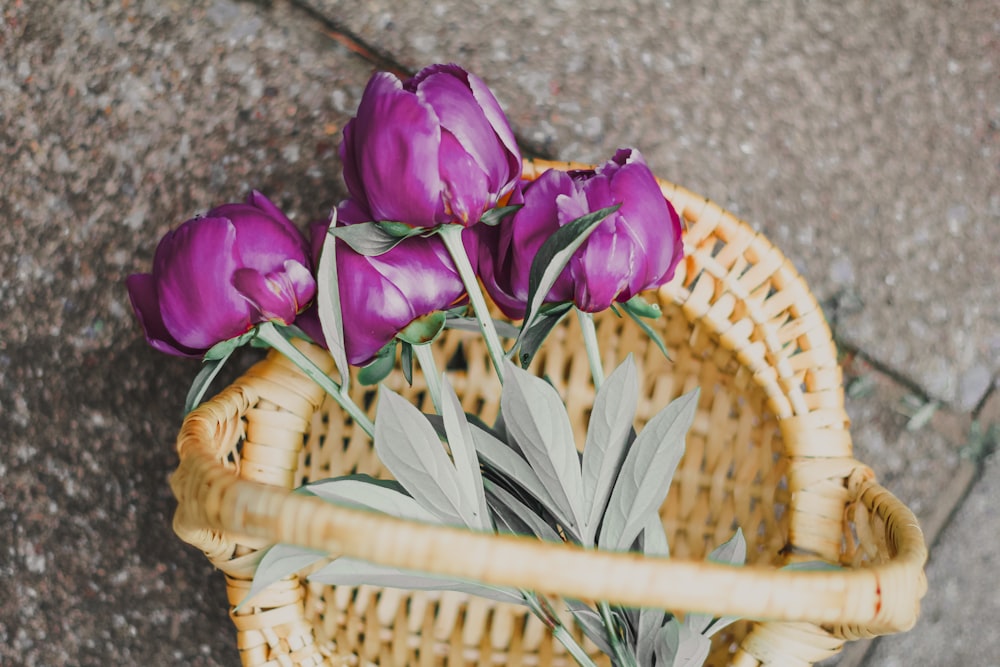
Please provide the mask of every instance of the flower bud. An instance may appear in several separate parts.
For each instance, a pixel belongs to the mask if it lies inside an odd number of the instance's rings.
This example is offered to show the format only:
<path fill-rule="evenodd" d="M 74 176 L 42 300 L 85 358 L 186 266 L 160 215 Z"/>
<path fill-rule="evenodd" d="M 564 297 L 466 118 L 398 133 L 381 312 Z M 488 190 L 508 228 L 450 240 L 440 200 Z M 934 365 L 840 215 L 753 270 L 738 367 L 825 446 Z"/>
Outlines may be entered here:
<path fill-rule="evenodd" d="M 257 324 L 272 320 L 289 325 L 314 297 L 316 285 L 313 277 L 305 238 L 280 210 L 262 194 L 253 191 L 245 203 L 226 204 L 185 222 L 162 238 L 156 250 L 152 273 L 132 274 L 126 281 L 131 303 L 148 341 L 153 347 L 168 354 L 197 357 L 217 343 L 244 334 Z"/>
<path fill-rule="evenodd" d="M 625 302 L 642 291 L 658 287 L 671 279 L 683 252 L 679 216 L 663 195 L 656 180 L 637 150 L 622 149 L 609 161 L 595 170 L 560 171 L 553 169 L 546 172 L 523 189 L 524 207 L 494 228 L 478 227 L 478 271 L 488 293 L 505 314 L 513 318 L 523 318 L 527 301 L 530 266 L 542 244 L 560 227 L 591 212 L 620 203 L 620 208 L 601 222 L 574 254 L 545 299 L 549 303 L 572 302 L 583 311 L 596 312 L 606 309 L 614 302 Z"/>
<path fill-rule="evenodd" d="M 348 363 L 362 367 L 372 360 L 383 347 L 415 320 L 438 311 L 444 311 L 464 301 L 466 297 L 465 287 L 440 237 L 413 236 L 405 239 L 393 248 L 378 256 L 367 256 L 357 253 L 345 242 L 337 242 L 337 270 L 341 308 L 343 313 L 344 344 Z M 355 202 L 349 200 L 338 207 L 338 226 L 370 221 L 371 217 Z M 327 233 L 328 222 L 311 225 L 313 256 L 316 264 Z M 316 320 L 310 319 L 304 329 L 318 342 Z"/>
<path fill-rule="evenodd" d="M 521 175 L 521 158 L 513 134 L 497 101 L 481 79 L 455 65 L 436 65 L 425 68 L 404 83 L 387 71 L 374 74 L 365 89 L 355 118 L 346 125 L 340 149 L 344 178 L 352 198 L 378 221 L 397 221 L 419 228 L 448 223 L 470 226 L 478 222 L 483 213 L 504 199 Z"/>

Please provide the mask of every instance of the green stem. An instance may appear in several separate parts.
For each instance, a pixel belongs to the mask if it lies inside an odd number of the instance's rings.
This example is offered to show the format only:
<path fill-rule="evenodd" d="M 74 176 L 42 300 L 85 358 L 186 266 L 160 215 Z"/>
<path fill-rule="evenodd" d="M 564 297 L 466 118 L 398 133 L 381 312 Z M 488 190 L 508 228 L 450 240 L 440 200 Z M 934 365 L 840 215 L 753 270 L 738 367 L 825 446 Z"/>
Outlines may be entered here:
<path fill-rule="evenodd" d="M 636 667 L 636 663 L 634 658 L 630 653 L 626 652 L 619 638 L 611 612 L 610 607 L 606 601 L 600 601 L 598 604 L 599 610 L 607 632 L 607 636 L 613 652 L 616 664 L 620 667 Z"/>
<path fill-rule="evenodd" d="M 496 372 L 499 379 L 503 383 L 503 370 L 504 350 L 497 333 L 486 302 L 466 252 L 462 239 L 463 226 L 453 224 L 441 226 L 438 232 L 450 254 L 468 294 L 482 334 Z"/>
<path fill-rule="evenodd" d="M 428 391 L 437 414 L 442 414 L 441 401 L 441 378 L 437 370 L 437 368 L 430 344 L 422 344 L 420 345 L 412 345 L 412 349 L 420 367 L 426 382 Z"/>
<path fill-rule="evenodd" d="M 594 662 L 557 616 L 543 606 L 538 598 L 534 593 L 521 589 L 521 593 L 532 612 L 548 627 L 554 638 L 562 644 L 581 667 L 597 667 Z"/>
<path fill-rule="evenodd" d="M 574 308 L 581 328 L 583 340 L 591 371 L 595 390 L 599 389 L 605 378 L 595 326 L 592 314 L 583 311 L 578 308 Z"/>
<path fill-rule="evenodd" d="M 258 326 L 257 338 L 284 355 L 331 396 L 371 438 L 374 434 L 374 424 L 367 415 L 350 397 L 342 391 L 340 386 L 327 375 L 311 360 L 301 351 L 292 344 L 270 321 Z"/>

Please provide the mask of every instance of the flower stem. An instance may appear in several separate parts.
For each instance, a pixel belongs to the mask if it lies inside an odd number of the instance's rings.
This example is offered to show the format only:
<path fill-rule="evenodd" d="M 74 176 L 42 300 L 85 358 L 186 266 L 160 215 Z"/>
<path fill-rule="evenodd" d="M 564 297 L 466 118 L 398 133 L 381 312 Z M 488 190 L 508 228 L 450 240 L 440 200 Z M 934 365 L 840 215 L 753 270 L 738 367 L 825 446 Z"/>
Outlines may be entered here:
<path fill-rule="evenodd" d="M 327 375 L 311 360 L 301 351 L 292 344 L 270 321 L 258 326 L 257 338 L 284 355 L 331 396 L 371 438 L 374 433 L 374 424 L 364 411 L 345 393 L 341 389 L 339 385 Z"/>
<path fill-rule="evenodd" d="M 427 388 L 436 412 L 442 415 L 441 402 L 441 378 L 437 370 L 437 368 L 430 344 L 422 344 L 420 345 L 412 345 L 413 352 L 419 364 L 426 382 Z"/>
<path fill-rule="evenodd" d="M 503 383 L 503 368 L 504 350 L 497 333 L 486 302 L 466 252 L 462 239 L 463 226 L 458 225 L 442 225 L 438 232 L 452 258 L 461 279 L 467 291 L 498 378 Z"/>
<path fill-rule="evenodd" d="M 606 628 L 608 640 L 614 654 L 615 663 L 620 667 L 636 667 L 636 662 L 633 656 L 629 653 L 625 651 L 617 632 L 610 608 L 607 602 L 599 600 L 598 605 L 601 617 Z"/>
<path fill-rule="evenodd" d="M 529 608 L 549 629 L 555 639 L 562 644 L 581 667 L 597 667 L 594 662 L 561 621 L 553 612 L 550 606 L 542 602 L 537 595 L 529 591 L 520 590 Z"/>
<path fill-rule="evenodd" d="M 584 344 L 593 379 L 594 386 L 595 390 L 599 389 L 604 380 L 604 372 L 600 354 L 600 350 L 597 338 L 595 325 L 592 314 L 581 310 L 578 308 L 574 308 L 580 325 Z"/>

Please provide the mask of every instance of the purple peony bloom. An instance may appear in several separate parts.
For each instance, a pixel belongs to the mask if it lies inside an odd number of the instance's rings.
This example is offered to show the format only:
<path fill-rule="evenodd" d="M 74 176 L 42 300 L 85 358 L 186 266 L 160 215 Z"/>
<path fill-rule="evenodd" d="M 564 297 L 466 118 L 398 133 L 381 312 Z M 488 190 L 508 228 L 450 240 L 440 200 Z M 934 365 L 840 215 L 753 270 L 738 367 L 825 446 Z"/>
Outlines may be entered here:
<path fill-rule="evenodd" d="M 560 227 L 590 212 L 617 204 L 622 206 L 601 223 L 572 257 L 544 301 L 552 303 L 572 302 L 583 311 L 598 312 L 608 308 L 614 302 L 626 302 L 641 291 L 657 287 L 669 281 L 683 253 L 679 216 L 662 194 L 657 182 L 638 151 L 623 148 L 609 161 L 596 169 L 565 172 L 551 169 L 523 188 L 524 207 L 494 228 L 478 227 L 475 231 L 479 239 L 478 272 L 488 293 L 505 314 L 513 318 L 524 317 L 531 263 L 543 243 Z"/>
<path fill-rule="evenodd" d="M 496 99 L 481 79 L 455 65 L 435 65 L 425 68 L 404 83 L 387 71 L 374 74 L 366 87 L 355 118 L 346 125 L 340 150 L 345 181 L 352 197 L 378 221 L 397 221 L 416 227 L 433 227 L 446 222 L 470 226 L 478 222 L 484 211 L 502 202 L 521 176 L 521 157 L 512 132 Z"/>
<path fill-rule="evenodd" d="M 352 365 L 363 366 L 372 360 L 380 350 L 413 321 L 436 311 L 446 310 L 464 301 L 466 297 L 465 288 L 441 239 L 437 236 L 427 237 L 415 236 L 406 239 L 392 249 L 378 256 L 365 256 L 356 252 L 343 242 L 337 244 L 337 267 L 347 360 Z M 338 206 L 338 225 L 370 221 L 372 217 L 355 202 L 349 200 Z M 317 265 L 328 227 L 327 221 L 311 225 L 313 257 Z M 302 322 L 304 330 L 317 341 L 323 342 L 317 319 L 311 315 Z"/>
<path fill-rule="evenodd" d="M 205 216 L 188 220 L 162 238 L 156 250 L 152 273 L 132 274 L 126 282 L 133 308 L 149 343 L 158 350 L 173 355 L 199 357 L 216 343 L 241 335 L 257 324 L 273 320 L 289 325 L 314 297 L 316 286 L 313 277 L 305 238 L 280 210 L 262 194 L 253 191 L 245 203 L 226 204 L 209 211 Z"/>

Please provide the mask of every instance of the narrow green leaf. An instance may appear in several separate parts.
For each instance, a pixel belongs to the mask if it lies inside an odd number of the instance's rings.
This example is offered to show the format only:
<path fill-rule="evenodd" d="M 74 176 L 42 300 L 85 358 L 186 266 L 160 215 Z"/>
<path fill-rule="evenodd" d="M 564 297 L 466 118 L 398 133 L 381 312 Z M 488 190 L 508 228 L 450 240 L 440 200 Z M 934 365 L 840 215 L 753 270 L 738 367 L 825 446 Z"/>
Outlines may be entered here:
<path fill-rule="evenodd" d="M 204 361 L 201 369 L 195 378 L 185 398 L 184 412 L 185 416 L 201 403 L 211 383 L 222 369 L 232 352 L 232 351 L 224 357 Z"/>
<path fill-rule="evenodd" d="M 483 480 L 471 430 L 458 397 L 447 378 L 446 374 L 442 374 L 441 389 L 441 405 L 442 417 L 456 471 L 456 477 L 465 497 L 463 506 L 474 511 L 474 521 L 468 527 L 486 531 L 492 530 L 483 484 Z"/>
<path fill-rule="evenodd" d="M 489 226 L 495 226 L 501 222 L 507 217 L 523 207 L 523 204 L 497 207 L 487 210 L 480 218 L 479 223 Z"/>
<path fill-rule="evenodd" d="M 635 312 L 630 302 L 620 305 L 625 312 L 644 332 L 659 349 L 667 360 L 671 359 L 665 343 L 659 333 L 646 322 L 641 315 Z"/>
<path fill-rule="evenodd" d="M 391 372 L 395 366 L 395 358 L 396 340 L 392 339 L 378 354 L 370 363 L 360 369 L 357 375 L 358 382 L 363 385 L 368 386 L 376 385 L 386 378 Z"/>
<path fill-rule="evenodd" d="M 285 544 L 275 544 L 266 551 L 257 567 L 250 589 L 240 603 L 233 610 L 237 611 L 272 584 L 294 574 L 315 563 L 324 559 L 329 558 L 329 554 L 316 550 Z"/>
<path fill-rule="evenodd" d="M 508 431 L 537 475 L 549 491 L 563 514 L 574 522 L 569 528 L 581 536 L 586 525 L 586 515 L 583 509 L 583 484 L 579 459 L 569 418 L 560 395 L 547 383 L 505 360 L 505 373 L 507 380 L 501 395 L 501 408 Z"/>
<path fill-rule="evenodd" d="M 431 523 L 441 523 L 437 516 L 425 508 L 412 497 L 405 492 L 401 484 L 392 480 L 381 480 L 362 474 L 353 475 L 316 481 L 301 487 L 303 491 L 307 492 L 334 503 L 367 509 L 402 518 Z"/>
<path fill-rule="evenodd" d="M 476 583 L 467 581 L 450 579 L 440 576 L 387 567 L 347 557 L 340 557 L 310 576 L 308 581 L 325 584 L 351 586 L 366 585 L 413 590 L 447 590 L 461 592 L 501 602 L 516 604 L 525 604 L 520 593 L 513 589 Z"/>
<path fill-rule="evenodd" d="M 518 352 L 518 360 L 523 368 L 527 368 L 531 363 L 534 357 L 544 341 L 551 332 L 572 308 L 572 303 L 544 305 L 535 318 L 529 329 L 523 330 L 520 342 L 517 348 Z"/>
<path fill-rule="evenodd" d="M 633 421 L 638 401 L 638 387 L 637 372 L 633 358 L 630 353 L 624 362 L 615 369 L 598 390 L 590 417 L 582 459 L 582 474 L 584 486 L 584 506 L 587 513 L 587 528 L 583 536 L 585 545 L 593 545 L 597 530 L 624 459 L 627 446 L 633 430 Z"/>
<path fill-rule="evenodd" d="M 442 311 L 435 311 L 424 316 L 416 318 L 401 331 L 397 335 L 398 338 L 411 344 L 416 345 L 426 344 L 434 340 L 444 327 L 446 319 L 446 313 Z"/>
<path fill-rule="evenodd" d="M 697 389 L 673 401 L 650 420 L 630 448 L 614 486 L 603 521 L 598 541 L 600 547 L 611 550 L 628 550 L 651 516 L 656 513 L 665 498 L 676 467 L 684 451 L 686 434 L 694 417 L 699 393 Z"/>
<path fill-rule="evenodd" d="M 322 332 L 329 351 L 335 362 L 340 378 L 341 390 L 345 393 L 350 389 L 350 371 L 347 360 L 344 338 L 343 316 L 340 298 L 338 270 L 336 260 L 337 238 L 335 234 L 328 233 L 324 240 L 317 270 L 317 306 Z M 331 211 L 330 230 L 336 227 L 337 215 L 336 208 Z"/>
<path fill-rule="evenodd" d="M 405 399 L 383 385 L 380 389 L 375 424 L 374 446 L 379 459 L 417 502 L 448 524 L 469 526 L 474 524 L 474 513 L 464 500 L 455 469 L 435 431 L 421 412 Z"/>
<path fill-rule="evenodd" d="M 620 204 L 587 214 L 561 227 L 544 242 L 533 260 L 529 273 L 529 283 L 526 312 L 522 329 L 522 333 L 530 328 L 537 313 L 546 296 L 574 253 L 605 218 L 618 210 Z"/>

